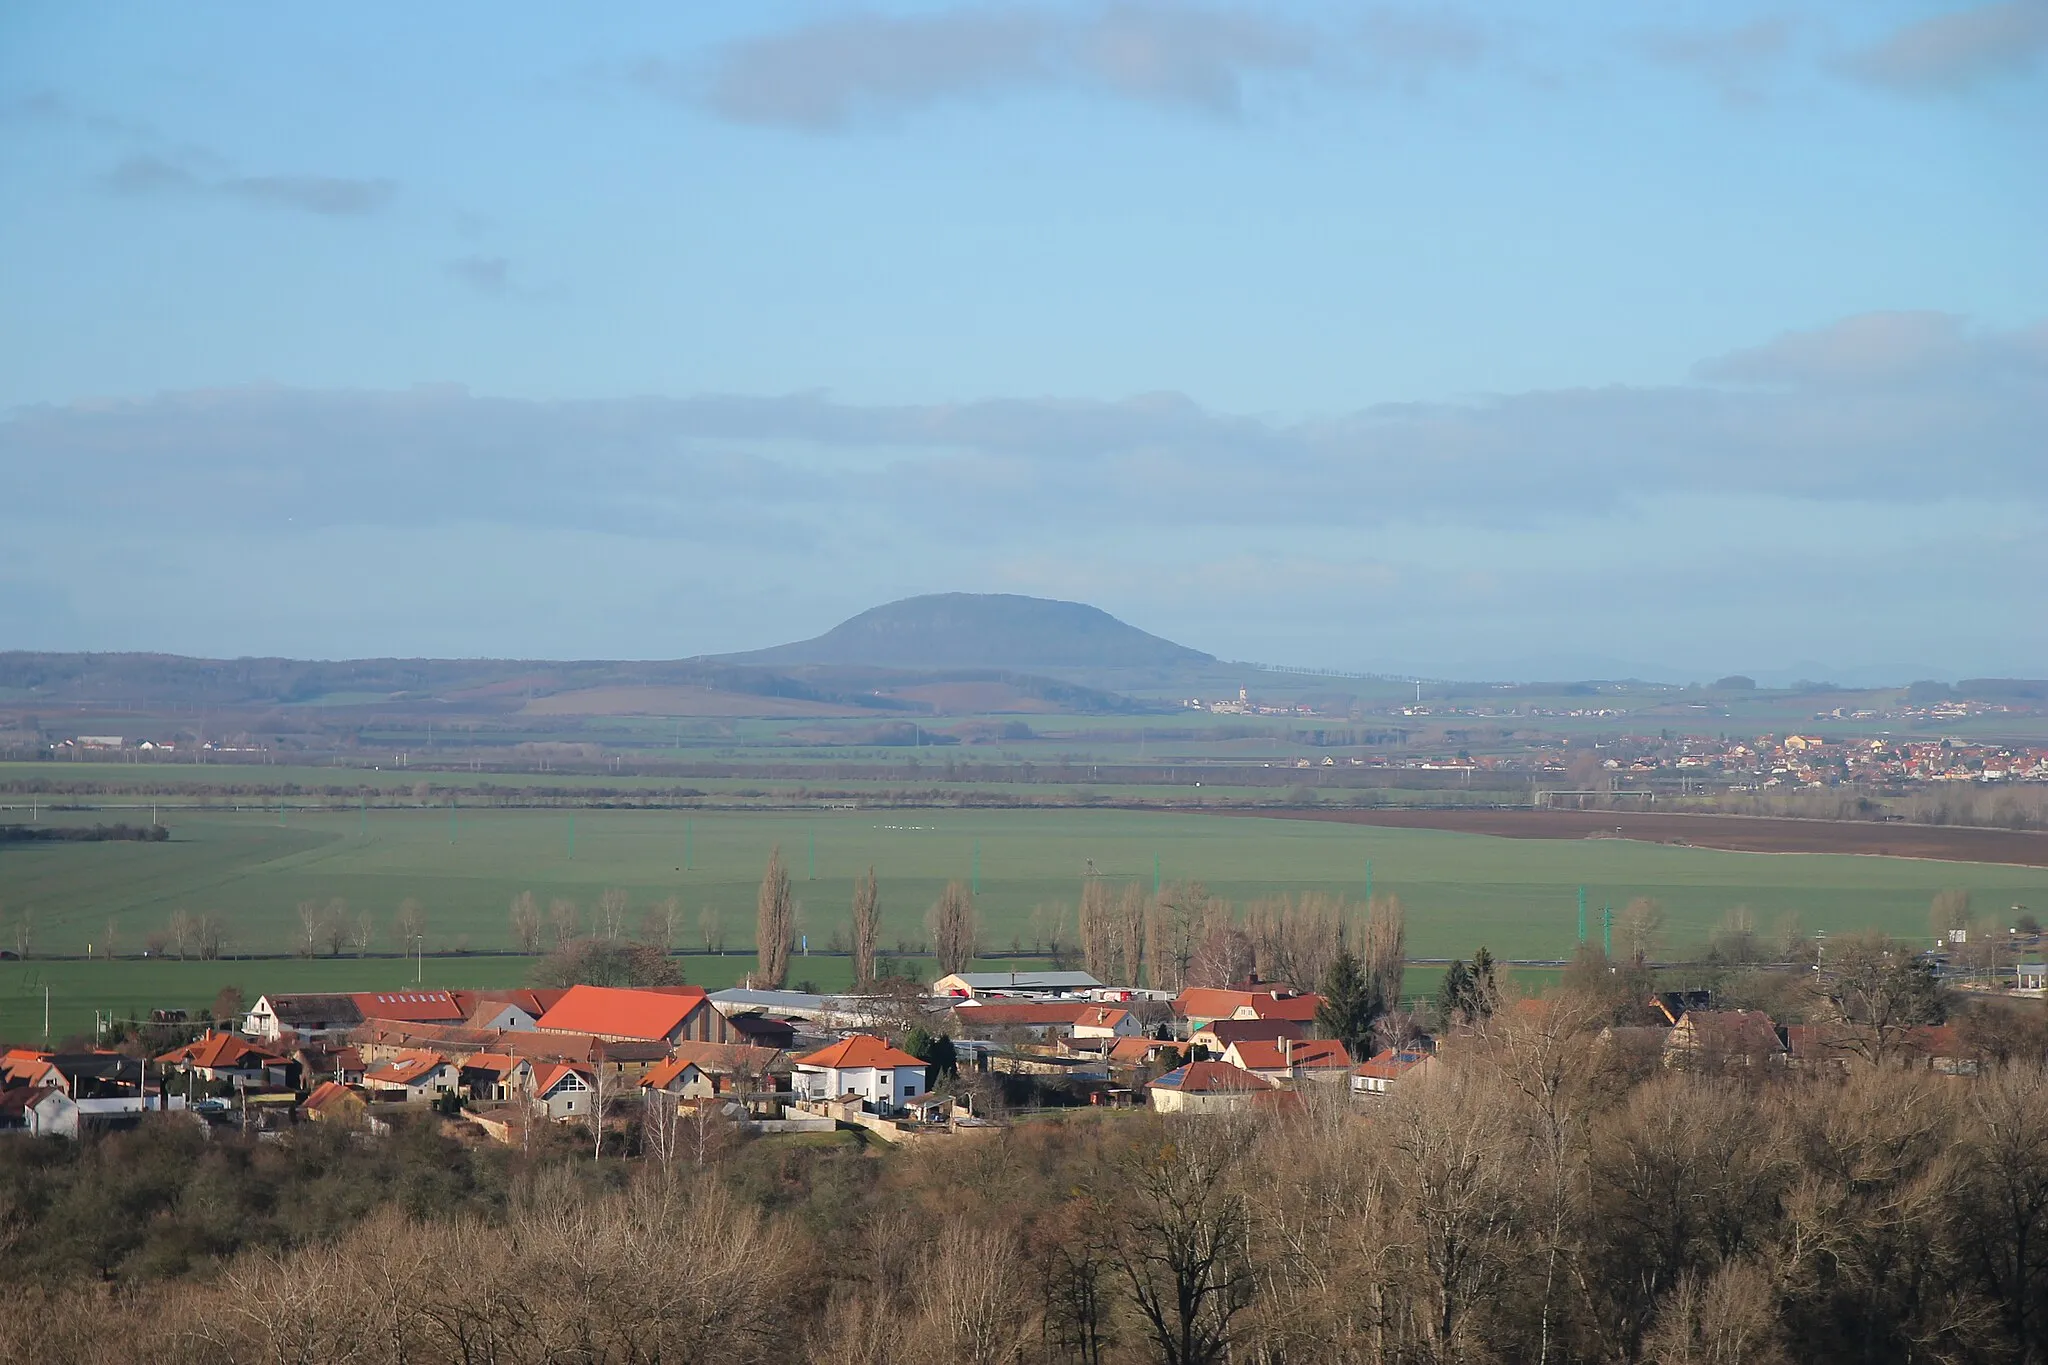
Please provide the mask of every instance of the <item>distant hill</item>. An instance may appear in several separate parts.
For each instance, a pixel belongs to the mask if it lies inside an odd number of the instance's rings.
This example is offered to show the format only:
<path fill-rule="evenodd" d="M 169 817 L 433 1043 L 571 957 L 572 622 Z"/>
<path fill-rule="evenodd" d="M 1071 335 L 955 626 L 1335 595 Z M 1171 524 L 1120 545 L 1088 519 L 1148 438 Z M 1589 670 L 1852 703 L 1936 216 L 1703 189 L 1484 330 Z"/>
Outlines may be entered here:
<path fill-rule="evenodd" d="M 1017 595 L 948 593 L 908 598 L 865 611 L 813 639 L 722 658 L 727 663 L 774 667 L 814 665 L 896 668 L 1148 668 L 1209 664 L 1213 657 L 1137 629 L 1090 605 Z"/>

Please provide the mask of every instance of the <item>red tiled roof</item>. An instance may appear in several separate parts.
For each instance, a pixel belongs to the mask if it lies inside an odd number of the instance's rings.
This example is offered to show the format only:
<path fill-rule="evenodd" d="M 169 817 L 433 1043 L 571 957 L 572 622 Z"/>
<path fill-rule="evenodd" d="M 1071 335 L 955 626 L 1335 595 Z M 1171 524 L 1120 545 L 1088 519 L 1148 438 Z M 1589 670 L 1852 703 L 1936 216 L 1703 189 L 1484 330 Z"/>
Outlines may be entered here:
<path fill-rule="evenodd" d="M 1381 1052 L 1355 1068 L 1353 1074 L 1360 1077 L 1393 1080 L 1430 1061 L 1430 1055 L 1422 1052 L 1388 1049 Z"/>
<path fill-rule="evenodd" d="M 1251 1002 L 1257 1018 L 1264 1020 L 1284 1020 L 1305 1024 L 1313 1022 L 1321 997 L 1313 992 L 1293 996 L 1255 995 Z"/>
<path fill-rule="evenodd" d="M 447 1064 L 446 1059 L 435 1053 L 423 1052 L 408 1052 L 368 1070 L 364 1080 L 410 1086 L 429 1076 L 440 1067 Z"/>
<path fill-rule="evenodd" d="M 1119 1026 L 1129 1015 L 1129 1011 L 1120 1007 L 1110 1006 L 1092 1006 L 1083 1010 L 1074 1022 L 1077 1027 L 1085 1027 L 1113 1029 Z"/>
<path fill-rule="evenodd" d="M 544 1098 L 561 1084 L 567 1076 L 576 1075 L 588 1086 L 594 1083 L 592 1074 L 584 1068 L 564 1063 L 543 1063 L 535 1068 L 533 1094 L 539 1098 Z"/>
<path fill-rule="evenodd" d="M 1342 1041 L 1324 1040 L 1283 1041 L 1269 1039 L 1241 1041 L 1231 1047 L 1239 1065 L 1251 1071 L 1284 1070 L 1290 1066 L 1308 1069 L 1347 1068 L 1354 1063 Z"/>
<path fill-rule="evenodd" d="M 1233 1044 L 1252 1040 L 1299 1039 L 1306 1036 L 1301 1025 L 1291 1020 L 1277 1019 L 1218 1019 L 1196 1031 L 1198 1035 L 1212 1035 L 1221 1051 Z"/>
<path fill-rule="evenodd" d="M 230 1034 L 209 1032 L 194 1042 L 166 1053 L 155 1060 L 165 1065 L 186 1065 L 206 1069 L 225 1068 L 238 1069 L 284 1062 L 285 1058 Z"/>
<path fill-rule="evenodd" d="M 504 1053 L 478 1052 L 465 1057 L 460 1064 L 460 1069 L 490 1072 L 501 1077 L 516 1070 L 524 1060 Z"/>
<path fill-rule="evenodd" d="M 865 1034 L 854 1034 L 839 1042 L 796 1060 L 797 1064 L 831 1069 L 925 1067 L 925 1061 L 891 1046 L 881 1039 Z"/>
<path fill-rule="evenodd" d="M 1688 1010 L 1681 1018 L 1670 1044 L 1674 1048 L 1688 1046 L 1732 1053 L 1776 1053 L 1784 1050 L 1773 1020 L 1761 1011 L 1730 1010 L 1726 1011 Z"/>
<path fill-rule="evenodd" d="M 352 1090 L 334 1081 L 320 1083 L 308 1096 L 301 1106 L 305 1110 L 321 1111 L 342 1102 L 361 1099 Z"/>
<path fill-rule="evenodd" d="M 1133 1036 L 1116 1039 L 1112 1042 L 1108 1054 L 1112 1060 L 1129 1063 L 1142 1063 L 1150 1057 L 1155 1048 L 1178 1056 L 1182 1050 L 1178 1044 L 1142 1037 Z"/>
<path fill-rule="evenodd" d="M 1223 1093 L 1267 1090 L 1273 1087 L 1265 1079 L 1231 1064 L 1218 1061 L 1203 1061 L 1189 1064 L 1151 1082 L 1151 1086 L 1186 1093 Z"/>
<path fill-rule="evenodd" d="M 788 1073 L 789 1065 L 786 1053 L 779 1049 L 744 1043 L 715 1043 L 684 1041 L 673 1046 L 673 1057 L 693 1064 L 709 1075 L 728 1075 L 744 1071 L 751 1074 Z"/>
<path fill-rule="evenodd" d="M 673 1035 L 694 1010 L 705 1005 L 706 993 L 699 987 L 636 989 L 575 985 L 539 1019 L 537 1027 L 546 1031 L 562 1031 L 647 1040 L 664 1040 Z"/>
<path fill-rule="evenodd" d="M 1261 1019 L 1283 1019 L 1305 1023 L 1311 1021 L 1320 998 L 1312 993 L 1295 994 L 1282 992 L 1281 988 L 1250 990 L 1228 990 L 1213 988 L 1186 988 L 1173 1002 L 1174 1011 L 1184 1018 L 1229 1019 L 1242 1009 L 1251 1008 L 1254 1017 Z"/>
<path fill-rule="evenodd" d="M 640 1087 L 663 1088 L 681 1077 L 696 1064 L 687 1059 L 678 1057 L 651 1068 L 639 1080 Z"/>
<path fill-rule="evenodd" d="M 364 1019 L 458 1023 L 465 1017 L 465 1011 L 450 991 L 408 991 L 370 992 L 353 993 L 349 997 Z"/>
<path fill-rule="evenodd" d="M 1174 1011 L 1183 1017 L 1213 1019 L 1230 1018 L 1240 1008 L 1251 1003 L 1251 993 L 1242 991 L 1191 987 L 1183 990 L 1173 1002 Z"/>

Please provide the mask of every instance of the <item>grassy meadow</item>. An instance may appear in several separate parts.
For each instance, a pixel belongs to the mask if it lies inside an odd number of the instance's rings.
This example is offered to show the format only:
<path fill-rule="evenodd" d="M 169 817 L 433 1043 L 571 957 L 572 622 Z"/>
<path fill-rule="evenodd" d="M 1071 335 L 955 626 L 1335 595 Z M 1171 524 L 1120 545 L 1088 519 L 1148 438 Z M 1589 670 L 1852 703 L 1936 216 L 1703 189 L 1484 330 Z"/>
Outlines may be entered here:
<path fill-rule="evenodd" d="M 1665 903 L 1667 955 L 1699 943 L 1732 905 L 1748 905 L 1765 930 L 1789 912 L 1809 931 L 1875 927 L 1919 939 L 1935 892 L 1965 887 L 1982 915 L 2048 906 L 2048 870 L 1821 854 L 1760 855 L 1612 840 L 1542 841 L 1203 814 L 1094 810 L 575 811 L 403 809 L 277 813 L 216 808 L 167 810 L 168 843 L 0 844 L 0 943 L 27 917 L 37 955 L 103 953 L 136 954 L 177 909 L 223 916 L 230 952 L 289 952 L 296 942 L 300 901 L 342 899 L 380 926 L 371 951 L 398 952 L 389 924 L 405 898 L 425 906 L 429 954 L 510 949 L 508 903 L 520 891 L 577 902 L 586 917 L 603 891 L 617 887 L 630 895 L 629 930 L 647 905 L 675 895 L 685 908 L 677 946 L 703 948 L 697 924 L 707 908 L 722 925 L 726 958 L 692 958 L 691 970 L 744 971 L 756 887 L 771 846 L 782 847 L 815 951 L 844 929 L 852 879 L 872 863 L 881 881 L 884 949 L 921 942 L 923 914 L 947 879 L 978 880 L 985 950 L 1032 949 L 1041 907 L 1071 907 L 1089 868 L 1113 881 L 1198 880 L 1233 901 L 1304 889 L 1361 898 L 1370 866 L 1375 891 L 1398 893 L 1409 909 L 1409 951 L 1420 958 L 1465 955 L 1482 943 L 1503 958 L 1549 958 L 1568 954 L 1576 937 L 1576 888 L 1586 887 L 1595 938 L 1601 904 L 1649 895 Z M 225 964 L 31 962 L 0 964 L 0 997 L 20 998 L 37 971 L 188 972 L 212 981 Z M 428 959 L 441 985 L 501 984 L 524 975 L 516 958 Z M 410 973 L 410 963 L 346 959 L 340 963 L 264 963 L 262 971 L 340 971 L 350 982 Z M 810 976 L 829 987 L 844 960 L 820 956 Z M 113 813 L 61 812 L 43 818 L 86 824 Z M 277 977 L 234 983 L 272 989 Z"/>

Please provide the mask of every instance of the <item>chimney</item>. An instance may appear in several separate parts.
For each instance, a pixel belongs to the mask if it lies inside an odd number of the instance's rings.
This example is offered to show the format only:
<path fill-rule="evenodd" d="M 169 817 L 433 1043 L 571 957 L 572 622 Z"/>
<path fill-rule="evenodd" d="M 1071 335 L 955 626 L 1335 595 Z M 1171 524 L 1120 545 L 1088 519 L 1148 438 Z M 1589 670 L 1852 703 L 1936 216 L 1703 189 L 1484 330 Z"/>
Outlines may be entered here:
<path fill-rule="evenodd" d="M 1285 1064 L 1289 1071 L 1293 1071 L 1292 1046 L 1293 1038 L 1283 1036 L 1280 1041 Z"/>

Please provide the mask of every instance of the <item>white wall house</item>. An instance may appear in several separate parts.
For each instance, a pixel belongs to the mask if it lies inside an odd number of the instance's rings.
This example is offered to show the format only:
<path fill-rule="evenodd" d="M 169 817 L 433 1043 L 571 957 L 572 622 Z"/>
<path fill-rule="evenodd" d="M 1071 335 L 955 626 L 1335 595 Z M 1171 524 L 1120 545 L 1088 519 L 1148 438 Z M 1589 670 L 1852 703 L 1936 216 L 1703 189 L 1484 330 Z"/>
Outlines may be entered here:
<path fill-rule="evenodd" d="M 855 1094 L 873 1108 L 889 1113 L 902 1108 L 925 1090 L 925 1062 L 867 1034 L 854 1034 L 838 1043 L 794 1061 L 793 1086 L 799 1099 L 832 1100 Z"/>

